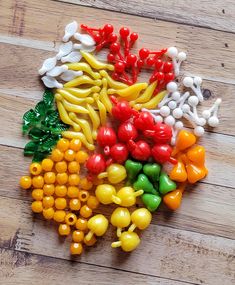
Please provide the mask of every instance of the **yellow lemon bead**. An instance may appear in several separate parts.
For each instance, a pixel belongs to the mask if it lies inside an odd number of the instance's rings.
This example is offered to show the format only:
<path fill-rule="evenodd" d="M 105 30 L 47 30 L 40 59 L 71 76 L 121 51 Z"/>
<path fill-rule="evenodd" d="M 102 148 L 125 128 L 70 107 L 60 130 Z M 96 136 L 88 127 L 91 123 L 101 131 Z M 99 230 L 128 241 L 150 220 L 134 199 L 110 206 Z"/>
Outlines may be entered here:
<path fill-rule="evenodd" d="M 96 209 L 99 205 L 99 201 L 98 200 L 95 196 L 91 195 L 90 195 L 87 201 L 87 206 L 92 209 Z"/>
<path fill-rule="evenodd" d="M 64 222 L 65 216 L 66 216 L 66 212 L 62 210 L 58 210 L 54 212 L 54 214 L 53 218 L 56 222 L 60 223 Z"/>
<path fill-rule="evenodd" d="M 109 184 L 102 184 L 98 186 L 97 187 L 95 193 L 98 200 L 103 204 L 109 204 L 113 202 L 117 204 L 120 204 L 121 202 L 120 198 L 117 198 L 116 193 L 116 188 Z"/>
<path fill-rule="evenodd" d="M 68 182 L 70 186 L 78 186 L 80 181 L 80 176 L 77 174 L 71 174 L 70 176 L 69 174 L 68 181 Z"/>
<path fill-rule="evenodd" d="M 70 198 L 78 198 L 79 191 L 78 187 L 74 186 L 69 186 L 67 190 L 67 196 Z"/>
<path fill-rule="evenodd" d="M 117 236 L 120 237 L 121 235 L 122 228 L 128 227 L 131 221 L 131 217 L 128 209 L 126 208 L 119 207 L 115 209 L 112 214 L 111 217 L 110 221 L 113 226 L 117 227 Z"/>
<path fill-rule="evenodd" d="M 78 151 L 76 154 L 75 158 L 77 162 L 82 164 L 85 163 L 88 158 L 88 154 L 84 151 Z"/>
<path fill-rule="evenodd" d="M 32 184 L 32 180 L 30 176 L 22 176 L 20 179 L 20 185 L 24 190 L 25 188 L 25 190 L 30 188 Z"/>
<path fill-rule="evenodd" d="M 45 195 L 50 196 L 54 194 L 55 187 L 54 184 L 44 184 L 43 188 L 44 194 Z"/>
<path fill-rule="evenodd" d="M 69 225 L 65 224 L 60 224 L 58 230 L 58 231 L 61 236 L 65 236 L 69 235 L 71 230 Z"/>
<path fill-rule="evenodd" d="M 77 218 L 75 214 L 73 213 L 68 213 L 65 217 L 65 223 L 71 226 L 76 224 Z"/>
<path fill-rule="evenodd" d="M 89 196 L 89 192 L 84 190 L 80 190 L 82 191 L 79 191 L 78 197 L 81 202 L 86 202 L 88 200 Z"/>
<path fill-rule="evenodd" d="M 54 163 L 51 159 L 47 158 L 46 158 L 42 160 L 41 165 L 43 170 L 46 171 L 51 171 L 53 168 Z"/>
<path fill-rule="evenodd" d="M 87 220 L 83 218 L 78 218 L 76 223 L 75 225 L 76 229 L 80 230 L 81 231 L 86 231 L 87 229 Z"/>
<path fill-rule="evenodd" d="M 44 193 L 42 189 L 34 189 L 32 192 L 32 197 L 34 200 L 41 201 L 43 199 Z"/>
<path fill-rule="evenodd" d="M 80 166 L 78 162 L 76 161 L 71 161 L 70 163 L 69 161 L 68 168 L 69 173 L 73 173 L 71 174 L 75 173 L 79 173 L 80 169 Z"/>
<path fill-rule="evenodd" d="M 120 205 L 124 207 L 128 207 L 132 206 L 136 204 L 136 197 L 142 195 L 144 191 L 143 190 L 133 191 L 135 190 L 131 187 L 123 187 L 117 192 L 117 196 L 121 201 Z"/>
<path fill-rule="evenodd" d="M 143 230 L 149 226 L 151 221 L 152 217 L 151 213 L 145 208 L 141 208 L 136 210 L 131 214 L 131 216 L 132 224 L 128 230 L 128 232 L 133 232 L 137 226 L 140 230 Z"/>
<path fill-rule="evenodd" d="M 39 213 L 43 211 L 43 209 L 42 202 L 40 201 L 36 201 L 32 202 L 32 203 L 31 207 L 33 212 L 35 213 Z"/>
<path fill-rule="evenodd" d="M 91 239 L 88 241 L 86 237 L 84 237 L 84 240 L 83 240 L 86 246 L 93 246 L 97 241 L 96 237 L 93 235 Z"/>
<path fill-rule="evenodd" d="M 44 184 L 44 178 L 40 175 L 38 176 L 33 177 L 32 182 L 34 188 L 41 188 L 39 189 L 43 188 Z"/>
<path fill-rule="evenodd" d="M 82 244 L 80 243 L 71 243 L 70 250 L 71 255 L 80 255 L 82 253 L 83 249 Z"/>
<path fill-rule="evenodd" d="M 41 165 L 38 163 L 31 163 L 30 167 L 29 168 L 30 173 L 33 175 L 39 175 L 41 173 L 42 169 Z"/>
<path fill-rule="evenodd" d="M 43 202 L 43 208 L 50 208 L 54 206 L 54 197 L 52 196 L 45 196 L 43 199 L 42 204 Z"/>
<path fill-rule="evenodd" d="M 80 210 L 81 206 L 81 203 L 79 199 L 73 198 L 75 199 L 71 199 L 69 203 L 69 206 L 71 210 L 76 211 Z"/>
<path fill-rule="evenodd" d="M 96 236 L 100 236 L 104 235 L 107 230 L 109 224 L 107 219 L 104 215 L 100 214 L 98 214 L 89 219 L 89 220 L 87 225 L 89 230 L 90 230 L 88 234 L 86 236 L 87 241 L 89 241 L 95 233 Z"/>
<path fill-rule="evenodd" d="M 93 186 L 93 183 L 86 178 L 82 178 L 80 181 L 80 185 L 82 189 L 86 190 L 90 190 Z"/>
<path fill-rule="evenodd" d="M 55 192 L 56 196 L 61 197 L 65 197 L 67 193 L 67 187 L 64 185 L 57 185 L 55 188 Z"/>
<path fill-rule="evenodd" d="M 125 167 L 119 164 L 115 163 L 113 163 L 107 167 L 106 172 L 103 172 L 98 175 L 99 180 L 101 178 L 105 178 L 107 177 L 110 183 L 115 184 L 119 183 L 125 179 L 127 175 Z"/>
<path fill-rule="evenodd" d="M 55 168 L 58 173 L 62 173 L 67 171 L 67 162 L 65 161 L 59 161 L 61 162 L 58 162 L 55 164 Z"/>
<path fill-rule="evenodd" d="M 127 252 L 133 251 L 139 244 L 140 243 L 140 239 L 138 235 L 134 232 L 123 232 L 120 237 L 120 240 L 112 243 L 111 245 L 113 248 L 120 247 L 120 245 L 122 249 Z"/>
<path fill-rule="evenodd" d="M 52 208 L 46 208 L 48 209 L 43 209 L 43 215 L 45 219 L 50 220 L 48 219 L 53 219 L 54 215 L 54 209 Z"/>
<path fill-rule="evenodd" d="M 70 144 L 69 140 L 65 139 L 66 138 L 61 138 L 57 143 L 57 147 L 60 151 L 64 152 L 69 148 Z"/>
<path fill-rule="evenodd" d="M 56 180 L 59 185 L 63 185 L 67 183 L 68 179 L 68 174 L 66 173 L 58 173 L 56 176 Z"/>
<path fill-rule="evenodd" d="M 53 149 L 51 154 L 51 158 L 54 162 L 58 162 L 63 160 L 64 154 L 62 151 L 57 148 Z"/>
<path fill-rule="evenodd" d="M 74 232 L 73 230 L 72 238 L 74 242 L 82 242 L 84 238 L 84 232 L 83 231 L 75 230 Z"/>
<path fill-rule="evenodd" d="M 64 159 L 68 161 L 73 161 L 75 158 L 76 153 L 72 150 L 70 149 L 68 149 L 64 154 Z"/>
<path fill-rule="evenodd" d="M 87 218 L 91 217 L 92 213 L 92 209 L 87 206 L 88 205 L 83 205 L 80 209 L 80 215 L 85 218 Z"/>
<path fill-rule="evenodd" d="M 44 182 L 47 184 L 54 184 L 56 179 L 55 173 L 53 172 L 46 172 L 44 175 Z"/>
<path fill-rule="evenodd" d="M 61 210 L 65 209 L 67 207 L 67 203 L 65 198 L 56 198 L 55 201 L 55 205 L 56 209 Z"/>

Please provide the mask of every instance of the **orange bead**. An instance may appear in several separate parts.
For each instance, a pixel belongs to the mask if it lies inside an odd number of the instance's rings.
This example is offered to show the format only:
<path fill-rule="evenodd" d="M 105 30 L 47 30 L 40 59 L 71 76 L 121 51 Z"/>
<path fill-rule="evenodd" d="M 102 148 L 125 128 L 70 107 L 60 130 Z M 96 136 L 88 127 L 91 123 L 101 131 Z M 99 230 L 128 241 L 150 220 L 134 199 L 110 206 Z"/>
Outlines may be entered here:
<path fill-rule="evenodd" d="M 182 191 L 181 191 L 178 189 L 177 189 L 173 191 L 168 193 L 165 196 L 164 194 L 163 200 L 165 204 L 168 208 L 172 210 L 176 210 L 180 206 L 182 198 Z"/>
<path fill-rule="evenodd" d="M 64 154 L 64 159 L 68 161 L 73 161 L 75 159 L 75 155 L 76 155 L 74 151 L 72 149 L 68 149 Z"/>
<path fill-rule="evenodd" d="M 20 185 L 24 190 L 25 188 L 25 190 L 30 188 L 32 184 L 32 180 L 30 176 L 22 176 L 20 179 Z"/>
<path fill-rule="evenodd" d="M 86 202 L 88 200 L 89 196 L 89 192 L 84 190 L 80 190 L 82 191 L 79 191 L 78 197 L 81 202 Z"/>
<path fill-rule="evenodd" d="M 42 202 L 40 201 L 34 201 L 33 203 L 32 201 L 31 207 L 33 212 L 36 213 L 41 213 L 43 210 Z"/>
<path fill-rule="evenodd" d="M 65 152 L 69 147 L 70 143 L 67 139 L 63 138 L 61 138 L 57 143 L 57 147 L 60 151 Z"/>
<path fill-rule="evenodd" d="M 32 175 L 39 175 L 41 173 L 42 169 L 41 165 L 40 164 L 35 162 L 36 163 L 31 163 L 31 166 L 30 164 L 29 170 Z"/>
<path fill-rule="evenodd" d="M 53 218 L 56 222 L 60 223 L 64 222 L 65 216 L 66 216 L 66 212 L 62 210 L 59 210 L 55 211 Z"/>
<path fill-rule="evenodd" d="M 80 243 L 71 243 L 70 249 L 70 253 L 73 255 L 80 255 L 82 253 L 83 249 L 82 244 Z"/>
<path fill-rule="evenodd" d="M 84 238 L 84 232 L 83 231 L 75 230 L 74 232 L 73 230 L 72 238 L 74 242 L 82 242 Z"/>
<path fill-rule="evenodd" d="M 90 195 L 87 201 L 87 206 L 92 209 L 96 209 L 99 205 L 99 201 L 98 200 L 95 196 L 91 195 Z"/>
<path fill-rule="evenodd" d="M 172 153 L 173 157 L 178 151 L 186 150 L 185 149 L 195 144 L 196 140 L 196 136 L 190 132 L 189 132 L 185 130 L 181 130 L 178 135 L 176 140 L 176 144 L 175 148 Z"/>
<path fill-rule="evenodd" d="M 63 185 L 67 183 L 68 179 L 68 174 L 66 173 L 58 173 L 56 176 L 56 180 L 58 184 Z"/>
<path fill-rule="evenodd" d="M 32 180 L 33 187 L 36 188 L 41 188 L 39 189 L 43 188 L 44 184 L 44 178 L 40 175 L 36 176 L 34 176 Z"/>
<path fill-rule="evenodd" d="M 54 163 L 51 159 L 47 158 L 46 158 L 42 160 L 41 165 L 43 170 L 46 171 L 51 171 L 53 167 Z"/>
<path fill-rule="evenodd" d="M 68 171 L 71 173 L 79 173 L 80 169 L 80 165 L 75 161 L 71 161 L 70 163 L 69 161 L 68 167 Z"/>
<path fill-rule="evenodd" d="M 56 198 L 55 201 L 55 205 L 56 209 L 61 210 L 65 209 L 67 206 L 67 202 L 65 198 Z"/>
<path fill-rule="evenodd" d="M 64 153 L 62 152 L 57 148 L 55 148 L 54 150 L 53 148 L 51 155 L 51 159 L 56 162 L 62 161 L 64 156 Z"/>
<path fill-rule="evenodd" d="M 93 246 L 96 242 L 97 240 L 95 236 L 93 235 L 91 239 L 88 241 L 87 241 L 85 236 L 84 239 L 85 240 L 83 240 L 85 244 L 85 245 L 89 246 Z"/>
<path fill-rule="evenodd" d="M 70 146 L 68 147 L 76 152 L 80 150 L 81 146 L 82 145 L 80 140 L 78 139 L 72 139 L 70 142 Z"/>
<path fill-rule="evenodd" d="M 88 205 L 83 205 L 80 210 L 80 215 L 85 218 L 89 218 L 92 214 L 92 209 L 87 206 Z"/>
<path fill-rule="evenodd" d="M 78 198 L 79 191 L 78 187 L 74 186 L 70 186 L 68 187 L 67 196 L 70 198 Z"/>
<path fill-rule="evenodd" d="M 69 213 L 65 216 L 65 220 L 66 224 L 71 225 L 69 226 L 75 225 L 77 220 L 77 216 L 73 213 Z"/>
<path fill-rule="evenodd" d="M 32 192 L 32 197 L 34 200 L 41 201 L 43 199 L 44 193 L 42 189 L 34 189 Z"/>
<path fill-rule="evenodd" d="M 53 172 L 46 172 L 44 175 L 44 182 L 47 184 L 54 184 L 56 179 L 55 173 Z"/>
<path fill-rule="evenodd" d="M 54 197 L 52 196 L 45 196 L 43 199 L 43 203 L 42 201 L 43 205 L 43 208 L 50 208 L 54 206 Z"/>
<path fill-rule="evenodd" d="M 77 174 L 70 174 L 68 178 L 68 182 L 70 186 L 78 186 L 80 181 L 80 176 Z"/>
<path fill-rule="evenodd" d="M 75 225 L 76 229 L 80 230 L 81 231 L 86 231 L 87 229 L 87 220 L 83 218 L 78 218 L 76 223 Z"/>
<path fill-rule="evenodd" d="M 62 173 L 67 171 L 67 165 L 66 161 L 59 161 L 61 162 L 57 162 L 55 165 L 55 168 L 58 173 Z"/>
<path fill-rule="evenodd" d="M 93 186 L 93 183 L 86 178 L 82 178 L 80 181 L 80 185 L 82 189 L 86 190 L 90 190 Z"/>
<path fill-rule="evenodd" d="M 179 160 L 178 161 L 176 165 L 175 164 L 171 171 L 169 176 L 170 178 L 171 179 L 178 182 L 183 182 L 187 180 L 187 173 L 183 162 Z"/>
<path fill-rule="evenodd" d="M 61 236 L 65 236 L 69 235 L 71 230 L 69 225 L 65 224 L 60 224 L 58 230 L 58 231 Z"/>
<path fill-rule="evenodd" d="M 50 196 L 54 194 L 55 187 L 54 184 L 44 184 L 43 188 L 44 194 L 45 195 Z"/>
<path fill-rule="evenodd" d="M 82 164 L 85 163 L 88 158 L 88 154 L 86 152 L 82 151 L 78 151 L 76 154 L 76 157 L 75 158 L 77 162 Z"/>
<path fill-rule="evenodd" d="M 55 192 L 56 196 L 61 197 L 65 197 L 67 193 L 67 187 L 64 185 L 57 185 L 55 188 Z"/>
<path fill-rule="evenodd" d="M 75 199 L 71 199 L 69 203 L 69 205 L 70 209 L 74 211 L 78 211 L 81 207 L 81 203 L 79 199 L 73 198 Z"/>
<path fill-rule="evenodd" d="M 46 208 L 48 209 L 43 209 L 43 215 L 45 219 L 50 220 L 48 219 L 53 219 L 54 215 L 54 209 L 52 208 Z"/>

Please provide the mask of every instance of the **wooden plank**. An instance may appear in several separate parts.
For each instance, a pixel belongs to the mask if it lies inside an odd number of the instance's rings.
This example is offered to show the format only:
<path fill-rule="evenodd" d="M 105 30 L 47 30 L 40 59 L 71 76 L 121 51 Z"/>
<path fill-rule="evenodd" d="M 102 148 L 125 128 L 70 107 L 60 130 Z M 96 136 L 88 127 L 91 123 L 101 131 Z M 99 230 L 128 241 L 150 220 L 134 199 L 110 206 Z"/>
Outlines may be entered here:
<path fill-rule="evenodd" d="M 98 240 L 97 245 L 87 251 L 80 257 L 77 260 L 84 263 L 100 265 L 117 269 L 140 273 L 149 274 L 153 276 L 194 283 L 199 284 L 204 283 L 208 285 L 213 284 L 218 284 L 231 285 L 235 280 L 235 264 L 234 251 L 235 241 L 233 240 L 190 232 L 161 226 L 151 225 L 148 230 L 142 233 L 142 239 L 140 247 L 129 255 L 116 249 L 110 249 L 110 244 L 115 238 L 114 230 L 110 227 L 104 238 Z M 59 239 L 54 224 L 35 219 L 32 220 L 30 207 L 27 202 L 5 198 L 0 198 L 0 209 L 5 209 L 1 214 L 1 218 L 0 247 L 18 250 L 53 257 L 70 260 L 71 258 L 68 250 L 70 239 Z M 9 215 L 12 221 L 9 224 Z"/>
<path fill-rule="evenodd" d="M 69 3 L 107 10 L 135 15 L 156 20 L 162 20 L 201 27 L 205 27 L 224 31 L 235 32 L 234 24 L 235 24 L 233 15 L 235 14 L 235 6 L 232 0 L 219 1 L 207 0 L 199 0 L 196 5 L 193 5 L 191 0 L 168 1 L 160 0 L 162 1 L 148 0 L 147 1 L 141 0 L 132 0 L 128 1 L 122 0 L 118 1 L 92 0 L 56 0 L 54 1 Z"/>
<path fill-rule="evenodd" d="M 46 41 L 52 41 L 60 42 L 63 34 L 64 26 L 71 20 L 76 19 L 81 23 L 85 23 L 92 26 L 99 26 L 109 21 L 119 28 L 121 23 L 129 26 L 134 30 L 138 31 L 140 35 L 139 47 L 142 46 L 148 47 L 153 50 L 156 49 L 156 44 L 160 43 L 158 48 L 175 45 L 179 48 L 189 52 L 188 60 L 183 69 L 183 74 L 190 74 L 199 75 L 207 79 L 235 84 L 233 73 L 235 62 L 235 58 L 231 56 L 234 52 L 235 48 L 235 34 L 182 25 L 178 24 L 161 21 L 153 21 L 150 19 L 133 16 L 79 6 L 64 3 L 54 2 L 47 0 L 39 2 L 35 0 L 27 0 L 21 3 L 14 4 L 13 1 L 3 1 L 1 9 L 3 16 L 0 20 L 0 35 L 24 36 L 24 38 Z M 14 28 L 10 28 L 12 24 Z"/>
<path fill-rule="evenodd" d="M 32 254 L 27 252 L 21 252 L 14 250 L 4 249 L 0 249 L 0 258 L 1 262 L 0 279 L 3 285 L 8 285 L 12 284 L 19 285 L 31 285 L 34 279 L 39 284 L 63 285 L 66 282 L 72 285 L 77 284 L 124 284 L 127 279 L 129 284 L 144 284 L 153 285 L 157 284 L 168 285 L 184 285 L 188 283 L 145 275 L 122 271 L 117 269 L 108 268 L 82 263 L 77 264 L 77 263 L 65 260 L 57 259 L 41 255 Z M 67 273 L 62 276 L 61 278 L 61 272 Z"/>

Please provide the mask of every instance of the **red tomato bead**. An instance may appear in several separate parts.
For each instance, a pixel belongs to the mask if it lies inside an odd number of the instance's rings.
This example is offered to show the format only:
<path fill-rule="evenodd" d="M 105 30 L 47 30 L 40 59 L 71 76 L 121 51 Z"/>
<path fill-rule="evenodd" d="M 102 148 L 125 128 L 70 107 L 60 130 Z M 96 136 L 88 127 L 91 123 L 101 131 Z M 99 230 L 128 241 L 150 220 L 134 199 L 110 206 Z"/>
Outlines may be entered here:
<path fill-rule="evenodd" d="M 116 143 L 118 144 L 113 145 L 110 150 L 110 155 L 113 161 L 118 163 L 121 164 L 125 162 L 127 160 L 129 152 L 127 146 L 125 144 L 121 143 Z"/>
<path fill-rule="evenodd" d="M 134 125 L 129 122 L 125 122 L 121 124 L 118 129 L 118 139 L 123 142 L 127 142 L 132 139 L 136 139 L 138 135 L 138 133 Z"/>
<path fill-rule="evenodd" d="M 99 154 L 93 154 L 92 157 L 91 155 L 87 161 L 86 166 L 89 172 L 91 172 L 93 174 L 98 174 L 104 171 L 106 167 L 106 163 L 104 158 L 103 155 Z"/>

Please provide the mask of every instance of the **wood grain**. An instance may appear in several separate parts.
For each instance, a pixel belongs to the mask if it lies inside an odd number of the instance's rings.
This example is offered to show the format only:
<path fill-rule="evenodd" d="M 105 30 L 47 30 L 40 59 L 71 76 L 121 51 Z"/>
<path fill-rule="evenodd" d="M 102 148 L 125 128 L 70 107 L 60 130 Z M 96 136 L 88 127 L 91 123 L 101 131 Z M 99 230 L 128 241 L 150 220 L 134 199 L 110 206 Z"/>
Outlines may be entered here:
<path fill-rule="evenodd" d="M 221 1 L 205 0 L 199 0 L 193 4 L 191 0 L 166 1 L 162 0 L 158 1 L 152 0 L 131 0 L 127 1 L 123 0 L 116 1 L 96 0 L 58 0 L 61 2 L 76 4 L 96 8 L 130 14 L 152 19 L 156 20 L 162 20 L 195 26 L 208 28 L 232 32 L 235 32 L 235 23 L 233 15 L 235 14 L 235 8 L 234 1 L 230 0 Z"/>

